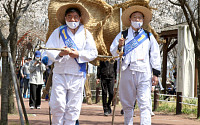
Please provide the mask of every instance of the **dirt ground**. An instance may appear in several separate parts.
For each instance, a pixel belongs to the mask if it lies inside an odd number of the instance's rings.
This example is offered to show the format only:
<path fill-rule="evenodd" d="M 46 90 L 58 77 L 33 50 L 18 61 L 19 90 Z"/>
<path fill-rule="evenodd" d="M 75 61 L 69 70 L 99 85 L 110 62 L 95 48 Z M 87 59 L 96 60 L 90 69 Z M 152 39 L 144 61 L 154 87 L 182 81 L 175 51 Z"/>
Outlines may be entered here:
<path fill-rule="evenodd" d="M 112 115 L 106 117 L 103 114 L 102 106 L 100 104 L 96 104 L 88 105 L 84 103 L 83 103 L 81 112 L 80 119 L 79 118 L 80 125 L 111 125 L 112 121 Z M 195 118 L 187 118 L 187 116 L 183 115 L 166 114 L 157 112 L 154 112 L 156 116 L 152 117 L 152 125 L 200 125 L 200 120 L 199 120 Z M 49 108 L 48 101 L 42 100 L 42 102 L 41 109 L 29 109 L 28 103 L 29 101 L 28 99 L 24 99 L 24 101 L 26 109 L 28 116 L 29 123 L 32 125 L 48 125 L 50 124 L 49 119 Z M 122 107 L 118 106 L 116 108 L 116 113 L 114 125 L 123 125 L 123 117 L 120 113 L 121 108 Z M 13 115 L 9 115 L 8 117 L 9 121 L 9 125 L 18 125 L 20 124 L 19 115 L 17 114 Z M 138 110 L 136 110 L 136 117 L 134 117 L 134 125 L 139 125 L 140 119 Z"/>

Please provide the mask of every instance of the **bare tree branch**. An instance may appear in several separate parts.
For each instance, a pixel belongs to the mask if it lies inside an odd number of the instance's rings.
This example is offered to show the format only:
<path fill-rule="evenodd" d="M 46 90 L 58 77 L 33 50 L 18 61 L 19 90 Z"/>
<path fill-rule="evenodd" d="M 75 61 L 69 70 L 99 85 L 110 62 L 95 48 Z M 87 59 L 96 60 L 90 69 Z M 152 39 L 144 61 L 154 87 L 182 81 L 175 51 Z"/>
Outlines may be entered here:
<path fill-rule="evenodd" d="M 16 0 L 14 3 L 13 16 L 15 18 L 17 14 L 17 6 L 19 2 L 19 0 Z"/>
<path fill-rule="evenodd" d="M 171 44 L 168 48 L 167 52 L 171 51 L 171 49 L 173 49 L 176 45 L 178 42 L 177 40 L 172 43 L 174 44 Z"/>
<path fill-rule="evenodd" d="M 12 9 L 12 0 L 10 2 L 9 0 L 7 6 L 8 12 L 9 12 L 11 16 L 10 15 L 10 19 L 13 19 L 12 12 L 13 14 Z"/>
<path fill-rule="evenodd" d="M 23 12 L 27 12 L 26 11 L 32 2 L 32 0 L 28 0 L 28 1 L 25 7 L 22 9 L 21 14 L 18 15 L 21 15 L 25 13 Z"/>
<path fill-rule="evenodd" d="M 181 5 L 170 0 L 167 0 L 172 4 L 173 4 L 177 6 L 181 6 Z"/>
<path fill-rule="evenodd" d="M 192 24 L 192 23 L 189 18 L 189 16 L 186 9 L 184 3 L 185 5 L 185 1 L 179 0 L 179 1 L 181 5 L 181 7 L 184 13 L 186 19 L 189 26 L 189 30 L 190 29 L 193 40 L 194 44 L 197 45 L 197 38 L 196 38 Z"/>
<path fill-rule="evenodd" d="M 20 12 L 22 4 L 22 0 L 20 0 L 20 3 L 18 9 L 18 14 Z"/>
<path fill-rule="evenodd" d="M 37 0 L 32 3 L 33 4 L 34 4 L 42 0 Z"/>
<path fill-rule="evenodd" d="M 11 19 L 12 14 L 11 16 L 5 4 L 3 4 L 3 7 L 6 12 Z"/>
<path fill-rule="evenodd" d="M 197 14 L 198 16 L 197 15 L 198 19 L 197 17 L 198 21 L 198 26 L 200 26 L 200 0 L 197 0 L 197 3 L 198 1 L 196 8 L 197 6 Z"/>
<path fill-rule="evenodd" d="M 10 27 L 11 30 L 9 36 L 8 35 L 7 39 L 11 39 L 11 38 L 15 31 L 14 29 L 17 25 L 19 20 L 24 13 L 26 12 L 32 1 L 33 0 L 29 0 L 24 8 L 19 12 L 18 16 L 14 19 L 14 24 L 13 22 L 14 26 L 13 24 L 11 28 Z"/>
<path fill-rule="evenodd" d="M 196 21 L 195 20 L 194 14 L 193 13 L 189 5 L 187 4 L 189 3 L 185 3 L 185 5 L 189 13 L 193 23 L 196 29 L 197 29 L 197 33 L 199 34 L 199 27 Z"/>

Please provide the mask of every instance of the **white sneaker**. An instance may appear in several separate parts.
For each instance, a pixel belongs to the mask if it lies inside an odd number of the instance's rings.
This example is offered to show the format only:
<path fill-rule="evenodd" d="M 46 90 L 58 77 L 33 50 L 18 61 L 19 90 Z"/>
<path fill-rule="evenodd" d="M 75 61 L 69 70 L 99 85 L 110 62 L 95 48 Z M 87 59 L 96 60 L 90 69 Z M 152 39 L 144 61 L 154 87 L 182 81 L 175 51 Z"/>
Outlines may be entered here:
<path fill-rule="evenodd" d="M 155 115 L 152 111 L 151 114 L 152 117 L 155 116 Z"/>
<path fill-rule="evenodd" d="M 39 106 L 37 106 L 37 109 L 41 109 L 41 107 Z"/>
<path fill-rule="evenodd" d="M 30 106 L 30 109 L 34 109 L 34 106 Z"/>

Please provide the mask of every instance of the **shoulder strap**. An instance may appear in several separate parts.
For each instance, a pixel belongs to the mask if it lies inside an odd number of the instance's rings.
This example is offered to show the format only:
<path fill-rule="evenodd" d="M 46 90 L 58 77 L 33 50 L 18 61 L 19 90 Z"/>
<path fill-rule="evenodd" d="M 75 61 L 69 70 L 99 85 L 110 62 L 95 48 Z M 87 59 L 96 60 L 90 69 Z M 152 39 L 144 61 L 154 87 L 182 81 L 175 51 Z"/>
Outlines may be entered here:
<path fill-rule="evenodd" d="M 149 39 L 150 42 L 150 32 L 149 32 L 146 30 L 144 30 L 147 35 Z"/>
<path fill-rule="evenodd" d="M 128 35 L 128 29 L 122 31 L 123 37 L 125 40 Z M 150 32 L 149 32 L 146 30 L 144 30 L 147 35 L 150 41 Z"/>
<path fill-rule="evenodd" d="M 125 40 L 128 34 L 128 29 L 122 31 L 123 37 Z"/>
<path fill-rule="evenodd" d="M 148 32 L 147 30 L 144 30 L 148 37 L 150 42 L 150 32 Z M 149 50 L 149 56 L 150 56 L 150 50 Z M 152 49 L 150 48 L 150 49 Z"/>

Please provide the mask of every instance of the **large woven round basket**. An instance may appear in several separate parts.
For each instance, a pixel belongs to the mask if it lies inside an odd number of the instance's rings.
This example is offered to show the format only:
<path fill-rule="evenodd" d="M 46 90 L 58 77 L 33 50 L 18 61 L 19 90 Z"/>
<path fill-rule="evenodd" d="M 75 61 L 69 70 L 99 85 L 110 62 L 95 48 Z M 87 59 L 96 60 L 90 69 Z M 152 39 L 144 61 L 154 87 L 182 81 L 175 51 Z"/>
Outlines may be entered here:
<path fill-rule="evenodd" d="M 116 36 L 120 31 L 120 9 L 121 7 L 123 12 L 126 8 L 127 8 L 131 6 L 138 5 L 144 6 L 150 9 L 152 8 L 149 5 L 149 0 L 131 0 L 120 4 L 115 4 L 113 7 L 113 12 L 112 16 L 109 17 L 105 25 L 104 26 L 103 35 L 104 41 L 106 45 L 108 51 L 109 53 L 110 47 L 110 46 L 112 43 L 112 42 Z M 150 25 L 149 25 L 145 27 L 143 27 L 143 28 L 152 33 L 159 42 L 159 38 L 157 33 L 152 29 Z M 123 30 L 124 30 L 129 27 L 127 27 L 123 26 Z"/>
<path fill-rule="evenodd" d="M 83 5 L 88 11 L 90 15 L 90 21 L 85 25 L 86 27 L 92 34 L 96 43 L 96 44 L 99 54 L 104 55 L 108 55 L 107 49 L 104 43 L 103 36 L 103 26 L 110 15 L 111 17 L 112 11 L 112 6 L 111 6 L 104 1 L 102 0 L 51 0 L 49 6 L 48 10 L 49 26 L 48 32 L 46 36 L 47 40 L 51 34 L 55 29 L 61 25 L 58 21 L 56 17 L 56 13 L 59 8 L 60 7 L 69 3 L 79 3 Z"/>

